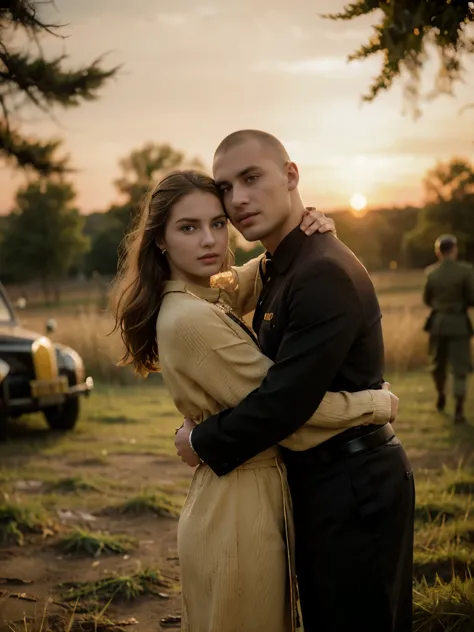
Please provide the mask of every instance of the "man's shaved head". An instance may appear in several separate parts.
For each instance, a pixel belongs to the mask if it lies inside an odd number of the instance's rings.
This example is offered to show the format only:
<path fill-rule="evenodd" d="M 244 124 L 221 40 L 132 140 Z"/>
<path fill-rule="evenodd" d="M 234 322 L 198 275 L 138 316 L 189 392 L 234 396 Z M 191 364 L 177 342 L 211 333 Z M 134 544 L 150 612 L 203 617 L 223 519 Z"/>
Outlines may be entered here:
<path fill-rule="evenodd" d="M 283 237 L 299 224 L 304 212 L 304 206 L 297 190 L 299 179 L 298 168 L 291 160 L 283 144 L 271 134 L 257 130 L 248 129 L 233 132 L 221 142 L 214 155 L 213 168 L 213 175 L 222 197 L 225 208 L 231 221 L 248 241 L 265 240 L 264 244 L 267 249 L 275 248 Z"/>
<path fill-rule="evenodd" d="M 261 146 L 270 151 L 274 154 L 277 161 L 283 164 L 291 161 L 288 153 L 282 143 L 274 136 L 266 132 L 258 130 L 246 129 L 248 130 L 240 130 L 232 133 L 222 140 L 215 152 L 214 159 L 219 155 L 226 153 L 230 149 L 247 141 L 253 140 L 258 142 Z"/>

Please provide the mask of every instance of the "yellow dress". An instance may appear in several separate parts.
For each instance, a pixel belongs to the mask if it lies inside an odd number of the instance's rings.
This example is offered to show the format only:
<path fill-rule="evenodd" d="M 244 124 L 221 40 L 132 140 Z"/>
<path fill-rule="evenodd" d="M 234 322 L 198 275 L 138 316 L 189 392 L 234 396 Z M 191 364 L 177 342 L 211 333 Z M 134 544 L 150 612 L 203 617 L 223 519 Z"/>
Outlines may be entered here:
<path fill-rule="evenodd" d="M 255 457 L 224 477 L 218 477 L 205 463 L 196 469 L 178 525 L 178 551 L 181 569 L 182 603 L 182 631 L 187 632 L 292 632 L 296 629 L 294 583 L 291 560 L 292 530 L 288 490 L 284 467 L 279 457 L 278 448 L 274 447 Z M 234 272 L 232 284 L 222 282 L 221 287 L 204 288 L 175 281 L 167 283 L 157 323 L 157 332 L 161 371 L 178 410 L 185 416 L 199 422 L 222 409 L 235 406 L 250 392 L 259 386 L 271 363 L 241 326 L 228 316 L 219 305 L 226 304 L 241 315 L 253 309 L 259 288 L 256 279 L 256 265 L 255 261 Z M 364 391 L 360 393 L 327 393 L 319 408 L 305 427 L 283 442 L 292 449 L 306 449 L 347 427 L 370 423 L 386 423 L 391 415 L 390 395 L 384 391 Z"/>

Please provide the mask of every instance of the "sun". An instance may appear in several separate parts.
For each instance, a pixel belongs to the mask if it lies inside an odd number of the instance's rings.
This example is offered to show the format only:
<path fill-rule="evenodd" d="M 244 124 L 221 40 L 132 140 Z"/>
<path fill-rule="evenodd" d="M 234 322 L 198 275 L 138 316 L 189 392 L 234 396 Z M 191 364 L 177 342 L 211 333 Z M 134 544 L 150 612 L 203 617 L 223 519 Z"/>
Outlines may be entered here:
<path fill-rule="evenodd" d="M 365 209 L 367 205 L 367 198 L 363 195 L 360 193 L 355 193 L 352 197 L 350 201 L 351 206 L 354 211 L 359 212 Z"/>

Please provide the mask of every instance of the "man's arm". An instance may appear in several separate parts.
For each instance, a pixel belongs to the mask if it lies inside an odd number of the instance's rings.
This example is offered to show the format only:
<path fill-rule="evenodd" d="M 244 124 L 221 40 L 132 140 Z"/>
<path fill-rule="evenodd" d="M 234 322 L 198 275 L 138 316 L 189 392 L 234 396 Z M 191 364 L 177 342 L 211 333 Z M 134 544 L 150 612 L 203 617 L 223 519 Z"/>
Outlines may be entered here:
<path fill-rule="evenodd" d="M 423 302 L 429 307 L 431 307 L 432 295 L 430 280 L 427 276 L 423 290 Z"/>
<path fill-rule="evenodd" d="M 353 343 L 362 323 L 362 312 L 360 302 L 351 280 L 339 267 L 330 262 L 321 262 L 316 269 L 308 271 L 295 280 L 289 299 L 289 325 L 281 343 L 276 362 L 269 370 L 260 387 L 252 392 L 234 409 L 228 409 L 210 417 L 192 431 L 192 447 L 206 463 L 219 475 L 224 475 L 259 453 L 289 436 L 307 421 L 318 407 Z"/>

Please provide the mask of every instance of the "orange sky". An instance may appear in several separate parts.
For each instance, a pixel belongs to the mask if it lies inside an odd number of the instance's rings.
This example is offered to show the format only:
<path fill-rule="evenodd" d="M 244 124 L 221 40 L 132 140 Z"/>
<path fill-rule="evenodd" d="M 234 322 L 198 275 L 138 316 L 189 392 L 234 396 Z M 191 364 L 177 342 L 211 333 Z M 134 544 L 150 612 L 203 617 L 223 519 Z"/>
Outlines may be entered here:
<path fill-rule="evenodd" d="M 285 143 L 302 174 L 302 192 L 306 203 L 327 209 L 344 207 L 355 192 L 364 193 L 372 206 L 395 205 L 421 201 L 421 178 L 428 168 L 455 155 L 473 158 L 474 109 L 460 116 L 458 108 L 473 101 L 472 71 L 465 84 L 456 88 L 456 98 L 444 97 L 425 105 L 423 117 L 417 121 L 402 115 L 403 104 L 400 86 L 371 104 L 360 105 L 360 96 L 380 66 L 380 60 L 347 65 L 346 56 L 368 38 L 372 17 L 351 23 L 333 23 L 320 18 L 319 13 L 339 10 L 345 3 L 341 0 L 299 0 L 292 5 L 286 0 L 213 0 L 200 4 L 198 0 L 67 0 L 56 0 L 56 20 L 69 24 L 64 32 L 71 36 L 64 40 L 45 40 L 46 52 L 67 51 L 73 64 L 87 62 L 106 52 L 106 64 L 123 64 L 120 75 L 104 88 L 100 100 L 66 112 L 57 111 L 60 125 L 31 112 L 26 128 L 37 135 L 61 135 L 78 171 L 74 177 L 81 211 L 103 210 L 117 198 L 112 182 L 119 174 L 118 159 L 148 141 L 167 142 L 210 165 L 214 148 L 225 135 L 239 128 L 260 128 L 275 134 Z M 2 167 L 0 171 L 0 213 L 10 210 L 15 189 L 23 178 Z"/>

